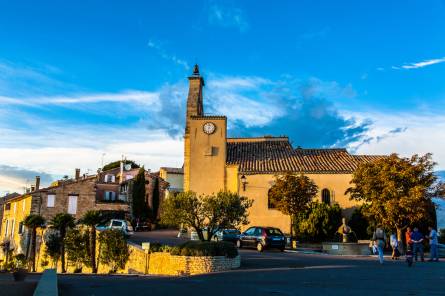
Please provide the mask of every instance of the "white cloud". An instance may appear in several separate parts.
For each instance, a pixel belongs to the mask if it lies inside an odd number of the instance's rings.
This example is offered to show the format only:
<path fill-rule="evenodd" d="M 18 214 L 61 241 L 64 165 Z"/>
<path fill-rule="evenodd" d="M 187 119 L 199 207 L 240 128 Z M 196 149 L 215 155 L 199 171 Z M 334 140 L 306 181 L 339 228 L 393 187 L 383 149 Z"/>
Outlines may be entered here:
<path fill-rule="evenodd" d="M 438 169 L 445 169 L 445 139 L 443 135 L 445 128 L 445 115 L 441 114 L 436 114 L 394 113 L 390 114 L 378 112 L 364 112 L 360 113 L 354 112 L 347 115 L 362 119 L 371 119 L 373 123 L 366 135 L 367 139 L 363 142 L 352 143 L 349 147 L 360 154 L 384 154 L 397 153 L 403 156 L 410 156 L 414 154 L 424 154 L 429 152 L 433 153 L 433 158 L 438 164 Z"/>
<path fill-rule="evenodd" d="M 246 19 L 242 10 L 238 8 L 232 7 L 224 7 L 220 5 L 214 3 L 209 6 L 208 13 L 208 20 L 210 24 L 215 25 L 222 27 L 230 28 L 232 27 L 237 28 L 240 32 L 244 32 L 249 29 L 249 25 Z"/>
<path fill-rule="evenodd" d="M 414 69 L 421 68 L 445 62 L 445 57 L 440 58 L 427 60 L 426 60 L 419 62 L 410 63 L 399 66 L 393 66 L 390 68 L 398 70 L 401 69 Z"/>
<path fill-rule="evenodd" d="M 151 105 L 156 103 L 159 98 L 159 94 L 155 92 L 150 92 L 133 90 L 129 90 L 119 93 L 101 93 L 79 94 L 60 96 L 45 96 L 17 98 L 17 97 L 0 96 L 0 104 L 15 105 L 40 106 L 49 105 L 61 105 L 78 104 L 93 103 L 112 102 L 135 103 L 146 105 Z"/>
<path fill-rule="evenodd" d="M 190 69 L 190 67 L 186 61 L 177 57 L 176 55 L 168 53 L 161 45 L 160 42 L 155 41 L 153 40 L 149 40 L 147 44 L 148 47 L 153 49 L 154 50 L 164 59 L 172 62 L 178 65 L 183 67 L 186 71 Z"/>

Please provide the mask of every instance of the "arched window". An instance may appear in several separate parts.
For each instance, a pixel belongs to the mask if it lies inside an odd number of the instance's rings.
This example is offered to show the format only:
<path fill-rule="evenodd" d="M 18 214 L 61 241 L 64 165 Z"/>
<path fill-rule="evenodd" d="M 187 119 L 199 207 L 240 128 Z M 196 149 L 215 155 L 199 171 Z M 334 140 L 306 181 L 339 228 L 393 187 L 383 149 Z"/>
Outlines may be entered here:
<path fill-rule="evenodd" d="M 271 189 L 269 189 L 268 192 L 268 209 L 275 209 L 276 207 L 272 201 L 271 198 Z"/>
<path fill-rule="evenodd" d="M 330 194 L 331 195 L 329 190 L 325 188 L 321 192 L 322 202 L 329 205 L 331 202 L 331 198 Z"/>

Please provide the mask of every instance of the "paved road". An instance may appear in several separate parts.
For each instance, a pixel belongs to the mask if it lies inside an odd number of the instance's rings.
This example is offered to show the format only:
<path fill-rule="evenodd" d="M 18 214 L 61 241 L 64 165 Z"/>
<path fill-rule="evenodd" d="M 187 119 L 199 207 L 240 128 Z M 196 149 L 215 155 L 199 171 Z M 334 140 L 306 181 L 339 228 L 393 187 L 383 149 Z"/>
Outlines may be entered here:
<path fill-rule="evenodd" d="M 333 257 L 335 256 L 294 253 L 269 252 L 259 253 L 253 250 L 241 250 L 242 262 L 242 269 L 206 275 L 173 278 L 165 277 L 141 276 L 81 276 L 65 275 L 59 276 L 61 295 L 198 295 L 309 295 L 395 295 L 445 295 L 445 263 L 417 263 L 412 268 L 408 268 L 403 261 L 396 262 L 388 261 L 381 267 L 375 258 L 361 257 Z"/>

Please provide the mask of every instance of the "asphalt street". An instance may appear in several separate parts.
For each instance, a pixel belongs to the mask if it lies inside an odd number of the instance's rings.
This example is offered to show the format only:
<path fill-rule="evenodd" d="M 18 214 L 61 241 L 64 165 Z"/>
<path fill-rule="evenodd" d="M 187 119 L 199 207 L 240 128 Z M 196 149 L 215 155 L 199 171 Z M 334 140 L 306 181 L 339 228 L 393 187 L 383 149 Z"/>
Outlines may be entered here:
<path fill-rule="evenodd" d="M 133 276 L 105 276 L 63 275 L 59 276 L 60 295 L 311 295 L 445 295 L 445 263 L 416 263 L 411 269 L 402 261 L 386 261 L 382 267 L 374 257 L 340 257 L 318 254 L 307 254 L 288 252 L 283 253 L 271 251 L 260 253 L 253 250 L 241 250 L 242 264 L 241 269 L 230 271 L 205 275 L 178 277 Z"/>

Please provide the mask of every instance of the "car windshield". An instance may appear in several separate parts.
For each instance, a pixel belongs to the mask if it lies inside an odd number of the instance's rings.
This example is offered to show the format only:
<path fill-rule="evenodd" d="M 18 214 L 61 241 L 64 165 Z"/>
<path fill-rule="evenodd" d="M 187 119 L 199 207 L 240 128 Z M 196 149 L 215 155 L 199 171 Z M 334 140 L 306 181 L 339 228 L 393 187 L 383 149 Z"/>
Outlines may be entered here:
<path fill-rule="evenodd" d="M 112 221 L 112 226 L 122 226 L 122 222 L 120 221 Z"/>
<path fill-rule="evenodd" d="M 227 229 L 229 230 L 225 230 L 222 232 L 229 234 L 239 234 L 239 231 L 235 229 Z"/>
<path fill-rule="evenodd" d="M 267 236 L 268 235 L 277 235 L 281 236 L 283 235 L 281 231 L 279 229 L 273 228 L 270 228 L 266 229 Z"/>

